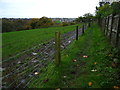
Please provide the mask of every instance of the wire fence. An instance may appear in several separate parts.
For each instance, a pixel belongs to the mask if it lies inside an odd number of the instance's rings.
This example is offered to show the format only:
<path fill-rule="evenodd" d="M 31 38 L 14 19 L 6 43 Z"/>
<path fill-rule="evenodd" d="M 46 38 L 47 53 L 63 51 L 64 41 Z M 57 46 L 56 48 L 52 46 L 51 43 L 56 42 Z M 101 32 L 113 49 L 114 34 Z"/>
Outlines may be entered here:
<path fill-rule="evenodd" d="M 50 75 L 54 74 L 54 70 L 53 70 L 49 68 L 48 69 L 48 65 L 52 65 L 53 68 L 55 64 L 54 64 L 55 44 L 55 39 L 52 39 L 47 42 L 40 45 L 34 47 L 30 49 L 18 54 L 14 56 L 9 58 L 9 59 L 3 61 L 3 67 L 2 65 L 3 70 L 2 85 L 3 88 L 18 88 L 23 87 L 21 88 L 29 87 L 29 84 L 31 84 L 31 81 L 34 81 L 37 86 L 37 83 L 41 84 L 45 82 L 45 80 L 43 79 L 45 78 Z M 63 35 L 61 35 L 61 48 L 62 50 L 66 49 L 68 45 L 75 40 L 76 36 L 76 30 L 74 30 L 72 31 L 67 33 Z M 82 30 L 80 27 L 78 30 L 78 35 L 80 35 L 82 34 Z M 43 77 L 45 77 L 44 78 L 40 78 Z"/>

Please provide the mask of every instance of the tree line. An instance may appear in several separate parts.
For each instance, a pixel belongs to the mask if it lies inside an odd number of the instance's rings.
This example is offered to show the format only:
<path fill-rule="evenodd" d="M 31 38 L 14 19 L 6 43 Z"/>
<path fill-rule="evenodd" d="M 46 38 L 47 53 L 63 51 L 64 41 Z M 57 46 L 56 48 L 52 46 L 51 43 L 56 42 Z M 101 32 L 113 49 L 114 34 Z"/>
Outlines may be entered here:
<path fill-rule="evenodd" d="M 97 7 L 96 8 L 96 17 L 98 18 L 102 18 L 107 16 L 111 14 L 115 15 L 120 13 L 120 1 L 118 2 L 114 2 L 111 4 L 108 2 L 100 2 L 99 5 L 101 6 Z"/>
<path fill-rule="evenodd" d="M 98 20 L 109 15 L 113 14 L 113 16 L 118 15 L 116 14 L 120 14 L 120 1 L 118 2 L 114 2 L 111 4 L 108 2 L 101 2 L 99 3 L 99 7 L 96 6 L 96 12 L 94 17 L 92 14 L 88 13 L 84 14 L 84 15 L 77 18 L 76 18 L 75 22 L 78 23 L 83 22 L 81 23 L 85 22 L 84 23 L 93 21 Z"/>
<path fill-rule="evenodd" d="M 40 18 L 25 19 L 21 19 L 9 18 L 2 18 L 2 32 L 10 32 L 15 31 L 28 30 L 32 29 L 45 28 L 53 26 L 63 26 L 74 25 L 75 24 L 74 20 L 73 22 L 68 22 L 54 21 L 50 18 L 46 17 L 42 17 Z"/>
<path fill-rule="evenodd" d="M 87 23 L 94 21 L 95 20 L 95 16 L 92 15 L 94 14 L 88 13 L 84 14 L 84 15 L 77 18 L 75 20 L 76 23 L 86 23 L 89 22 Z"/>

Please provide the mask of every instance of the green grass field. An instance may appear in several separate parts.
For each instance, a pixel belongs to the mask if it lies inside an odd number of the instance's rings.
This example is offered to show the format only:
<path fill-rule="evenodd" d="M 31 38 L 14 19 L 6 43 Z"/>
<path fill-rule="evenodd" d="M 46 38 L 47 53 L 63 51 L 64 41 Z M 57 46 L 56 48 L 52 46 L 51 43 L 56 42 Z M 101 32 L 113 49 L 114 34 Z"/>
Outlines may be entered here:
<path fill-rule="evenodd" d="M 48 68 L 47 72 L 45 72 L 41 73 L 30 83 L 28 87 L 33 88 L 115 88 L 119 86 L 120 80 L 117 78 L 119 77 L 117 73 L 118 71 L 117 64 L 112 64 L 114 63 L 112 62 L 117 63 L 117 57 L 119 57 L 116 53 L 117 51 L 113 48 L 110 45 L 107 40 L 104 36 L 100 29 L 97 25 L 94 25 L 90 28 L 89 28 L 86 30 L 84 35 L 80 36 L 78 41 L 74 41 L 66 50 L 62 52 L 62 58 L 61 65 L 58 67 L 57 67 L 53 64 L 49 64 L 47 68 Z M 82 57 L 85 55 L 87 58 Z M 75 62 L 72 60 L 76 60 Z M 44 81 L 47 80 L 46 82 Z"/>
<path fill-rule="evenodd" d="M 61 33 L 62 34 L 63 34 L 70 31 L 75 30 L 76 26 L 77 25 L 70 25 L 72 26 L 58 27 L 53 27 L 45 28 L 37 29 L 29 30 L 21 31 L 13 32 L 3 33 L 2 36 L 2 52 L 3 56 L 2 54 L 3 57 L 1 58 L 5 59 L 11 56 L 13 56 L 18 53 L 22 51 L 33 47 L 37 45 L 45 42 L 51 39 L 52 38 L 54 38 L 55 34 L 56 31 L 60 31 Z"/>

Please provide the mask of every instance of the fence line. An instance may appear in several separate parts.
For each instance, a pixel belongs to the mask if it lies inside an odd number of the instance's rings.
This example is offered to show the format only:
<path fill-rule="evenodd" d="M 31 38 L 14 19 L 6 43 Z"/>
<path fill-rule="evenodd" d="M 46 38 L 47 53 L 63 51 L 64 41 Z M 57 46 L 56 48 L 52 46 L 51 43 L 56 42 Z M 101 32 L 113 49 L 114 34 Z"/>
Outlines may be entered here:
<path fill-rule="evenodd" d="M 105 35 L 105 37 L 106 35 L 112 45 L 115 47 L 120 48 L 120 14 L 117 15 L 113 16 L 114 15 L 110 15 L 99 20 L 100 24 L 101 27 Z"/>

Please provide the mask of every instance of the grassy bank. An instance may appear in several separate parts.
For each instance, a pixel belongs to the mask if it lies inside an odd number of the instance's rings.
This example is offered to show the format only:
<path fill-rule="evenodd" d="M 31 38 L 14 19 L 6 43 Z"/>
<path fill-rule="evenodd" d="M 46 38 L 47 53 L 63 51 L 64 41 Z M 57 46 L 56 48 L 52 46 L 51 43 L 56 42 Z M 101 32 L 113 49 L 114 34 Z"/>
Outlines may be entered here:
<path fill-rule="evenodd" d="M 21 31 L 13 32 L 3 33 L 2 36 L 2 41 L 3 39 L 2 43 L 3 55 L 3 59 L 6 58 L 7 58 L 16 54 L 22 51 L 30 48 L 37 45 L 47 41 L 54 37 L 54 35 L 56 31 L 60 31 L 62 34 L 70 31 L 75 30 L 76 26 L 77 25 L 70 25 L 72 26 L 58 27 L 53 27 L 45 28 L 37 29 L 29 30 Z"/>
<path fill-rule="evenodd" d="M 86 30 L 84 35 L 80 36 L 78 41 L 76 41 L 69 46 L 66 50 L 67 51 L 62 52 L 62 61 L 60 66 L 58 67 L 54 66 L 54 64 L 49 64 L 47 71 L 40 74 L 29 84 L 29 87 L 39 88 L 117 88 L 120 86 L 120 82 L 118 72 L 118 58 L 120 58 L 117 53 L 117 50 L 111 47 L 107 40 L 102 33 L 97 25 L 93 25 L 88 29 Z"/>

